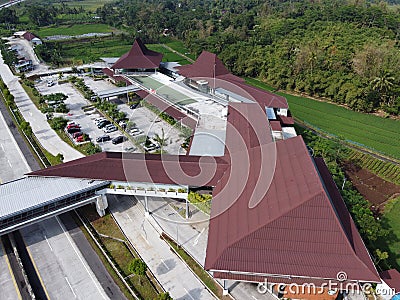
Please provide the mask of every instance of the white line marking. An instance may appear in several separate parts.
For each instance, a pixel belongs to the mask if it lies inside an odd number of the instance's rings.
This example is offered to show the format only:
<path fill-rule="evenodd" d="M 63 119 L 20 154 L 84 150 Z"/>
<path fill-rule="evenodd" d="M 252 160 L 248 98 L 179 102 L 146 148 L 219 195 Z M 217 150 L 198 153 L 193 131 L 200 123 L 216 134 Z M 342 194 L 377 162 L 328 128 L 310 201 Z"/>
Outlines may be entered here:
<path fill-rule="evenodd" d="M 165 263 L 164 259 L 161 259 L 162 262 L 167 269 L 170 270 L 170 269 L 166 263 Z"/>
<path fill-rule="evenodd" d="M 205 229 L 204 227 L 200 233 L 199 233 L 194 242 L 193 245 L 197 245 L 200 237 L 205 230 Z"/>
<path fill-rule="evenodd" d="M 74 291 L 67 277 L 65 277 L 65 279 L 71 290 L 74 296 L 74 298 L 77 298 L 77 296 Z"/>
<path fill-rule="evenodd" d="M 43 236 L 45 237 L 47 244 L 48 242 L 48 245 L 51 251 L 53 252 L 53 249 L 50 244 L 48 240 L 46 235 Z"/>
<path fill-rule="evenodd" d="M 195 300 L 193 297 L 185 287 L 183 287 L 187 294 L 188 295 L 189 295 L 191 299 Z"/>
<path fill-rule="evenodd" d="M 126 214 L 127 218 L 132 222 L 133 222 L 132 218 L 128 215 L 130 214 Z"/>
<path fill-rule="evenodd" d="M 258 300 L 255 296 L 252 296 L 253 299 Z"/>
<path fill-rule="evenodd" d="M 150 244 L 145 236 L 141 233 L 142 234 L 140 234 L 149 246 L 150 246 Z"/>
<path fill-rule="evenodd" d="M 107 298 L 104 294 L 104 292 L 101 287 L 99 287 L 97 282 L 93 277 L 80 254 L 77 249 L 71 238 L 67 232 L 63 224 L 60 221 L 58 216 L 55 217 L 60 226 L 67 238 L 71 246 L 81 262 L 88 274 L 92 280 L 103 299 L 107 299 Z"/>
<path fill-rule="evenodd" d="M 3 144 L 0 144 L 1 147 L 3 152 L 4 152 L 4 148 Z"/>
<path fill-rule="evenodd" d="M 9 159 L 7 159 L 8 165 L 9 163 L 10 168 L 12 168 L 12 165 Z"/>

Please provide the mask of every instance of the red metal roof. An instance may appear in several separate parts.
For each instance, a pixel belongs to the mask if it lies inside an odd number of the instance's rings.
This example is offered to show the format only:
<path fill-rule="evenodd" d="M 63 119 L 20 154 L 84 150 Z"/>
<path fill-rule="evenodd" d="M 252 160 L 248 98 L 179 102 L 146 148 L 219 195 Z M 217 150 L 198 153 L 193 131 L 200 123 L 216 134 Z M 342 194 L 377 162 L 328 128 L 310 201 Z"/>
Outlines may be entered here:
<path fill-rule="evenodd" d="M 157 69 L 162 59 L 163 54 L 148 49 L 139 38 L 136 38 L 134 43 L 130 51 L 122 56 L 112 67 L 112 69 Z"/>
<path fill-rule="evenodd" d="M 340 196 L 334 193 L 334 189 L 330 186 L 334 199 L 330 199 L 305 145 L 300 136 L 271 144 L 271 136 L 262 132 L 269 132 L 266 114 L 260 106 L 255 104 L 231 104 L 228 114 L 228 123 L 226 136 L 227 150 L 227 159 L 230 163 L 229 168 L 214 189 L 205 265 L 206 269 L 216 271 L 217 276 L 224 278 L 224 270 L 233 273 L 253 273 L 263 276 L 274 275 L 315 278 L 336 278 L 337 273 L 343 271 L 347 273 L 350 280 L 379 282 L 379 278 L 370 257 Z M 326 179 L 325 185 L 332 184 Z"/>
<path fill-rule="evenodd" d="M 36 36 L 30 32 L 26 31 L 28 32 L 26 32 L 23 34 L 23 38 L 29 41 L 32 41 L 35 37 L 36 39 Z"/>
<path fill-rule="evenodd" d="M 185 77 L 194 79 L 195 80 L 201 80 L 199 79 L 207 80 L 212 87 L 220 87 L 229 90 L 234 90 L 234 92 L 242 96 L 256 101 L 265 107 L 284 108 L 288 108 L 286 99 L 283 97 L 247 84 L 243 79 L 230 73 L 228 69 L 223 64 L 219 58 L 214 54 L 206 51 L 203 51 L 196 61 L 193 64 L 177 67 L 178 73 Z M 215 77 L 218 81 L 213 81 Z"/>
<path fill-rule="evenodd" d="M 205 265 L 206 269 L 215 271 L 215 277 L 258 280 L 270 276 L 277 277 L 308 278 L 311 282 L 329 278 L 335 279 L 338 272 L 346 272 L 348 279 L 370 282 L 380 282 L 378 274 L 327 168 L 321 159 L 312 160 L 301 136 L 275 142 L 273 141 L 264 107 L 256 103 L 231 103 L 229 107 L 224 157 L 210 157 L 140 154 L 101 153 L 42 170 L 30 173 L 37 176 L 59 176 L 120 181 L 149 182 L 198 186 L 214 186 Z"/>
<path fill-rule="evenodd" d="M 280 121 L 270 121 L 270 125 L 272 130 L 275 131 L 282 131 L 282 127 Z"/>
<path fill-rule="evenodd" d="M 382 277 L 381 278 L 390 288 L 395 289 L 395 292 L 398 293 L 400 292 L 400 272 L 395 269 L 391 269 L 389 270 L 383 271 L 378 274 Z"/>
<path fill-rule="evenodd" d="M 221 158 L 178 155 L 168 155 L 112 152 L 103 152 L 55 166 L 33 172 L 28 174 L 34 176 L 69 177 L 75 178 L 98 179 L 118 181 L 143 182 L 148 182 L 164 184 L 177 184 L 197 186 L 215 186 L 227 167 L 226 161 Z"/>

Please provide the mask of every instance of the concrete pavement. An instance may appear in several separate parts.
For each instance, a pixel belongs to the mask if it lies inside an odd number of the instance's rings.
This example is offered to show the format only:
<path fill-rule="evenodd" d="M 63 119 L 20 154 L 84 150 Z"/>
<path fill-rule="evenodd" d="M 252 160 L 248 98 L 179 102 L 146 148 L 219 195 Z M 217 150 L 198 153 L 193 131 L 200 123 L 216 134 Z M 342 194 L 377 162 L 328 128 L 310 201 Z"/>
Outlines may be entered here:
<path fill-rule="evenodd" d="M 21 233 L 39 272 L 50 299 L 94 299 L 109 299 L 98 281 L 72 240 L 71 237 L 58 217 L 55 217 L 27 227 L 21 230 Z"/>
<path fill-rule="evenodd" d="M 8 258 L 4 252 L 3 247 L 3 246 L 0 241 L 0 284 L 1 288 L 0 299 L 21 299 L 21 295 L 16 284 L 14 276 L 10 273 L 11 268 L 8 261 Z"/>
<path fill-rule="evenodd" d="M 174 199 L 155 198 L 148 197 L 148 206 L 151 213 L 148 222 L 152 219 L 159 225 L 161 229 L 176 241 L 180 245 L 200 264 L 204 266 L 208 236 L 209 216 L 190 204 L 191 217 L 187 220 L 180 215 L 171 205 L 180 206 Z M 228 281 L 228 288 L 231 295 L 236 299 L 267 300 L 277 300 L 274 296 L 269 293 L 261 294 L 257 291 L 257 284 L 251 283 Z M 144 206 L 144 200 L 142 196 L 139 200 Z"/>
<path fill-rule="evenodd" d="M 170 294 L 175 299 L 189 299 L 193 300 L 208 299 L 215 299 L 214 297 L 197 278 L 191 271 L 170 249 L 166 242 L 159 238 L 159 234 L 150 222 L 145 218 L 143 206 L 136 201 L 135 198 L 126 196 L 114 196 L 109 196 L 109 203 L 111 211 L 124 232 L 160 283 Z"/>
<path fill-rule="evenodd" d="M 0 54 L 0 73 L 3 80 L 8 87 L 11 94 L 15 97 L 15 101 L 25 120 L 30 123 L 31 126 L 34 133 L 43 147 L 49 151 L 53 155 L 57 155 L 58 153 L 62 153 L 64 157 L 64 162 L 83 157 L 83 154 L 71 147 L 58 136 L 54 130 L 52 130 L 46 119 L 45 115 L 40 112 L 33 103 L 19 82 L 17 77 L 13 75 L 9 67 L 5 64 L 3 59 Z"/>

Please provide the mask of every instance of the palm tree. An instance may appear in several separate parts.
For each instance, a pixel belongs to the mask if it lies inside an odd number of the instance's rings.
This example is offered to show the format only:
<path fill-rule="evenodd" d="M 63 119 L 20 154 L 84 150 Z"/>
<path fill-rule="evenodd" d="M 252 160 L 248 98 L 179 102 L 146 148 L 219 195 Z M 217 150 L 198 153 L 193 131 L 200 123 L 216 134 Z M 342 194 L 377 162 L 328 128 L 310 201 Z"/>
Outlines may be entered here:
<path fill-rule="evenodd" d="M 155 142 L 156 142 L 160 149 L 160 152 L 162 155 L 163 151 L 163 147 L 167 145 L 166 144 L 167 137 L 165 137 L 164 129 L 162 127 L 162 131 L 161 136 L 159 134 L 155 134 L 154 138 L 153 138 Z"/>
<path fill-rule="evenodd" d="M 375 77 L 371 82 L 372 89 L 378 93 L 380 97 L 384 104 L 389 104 L 386 101 L 394 85 L 395 78 L 388 73 L 382 73 L 379 77 Z"/>

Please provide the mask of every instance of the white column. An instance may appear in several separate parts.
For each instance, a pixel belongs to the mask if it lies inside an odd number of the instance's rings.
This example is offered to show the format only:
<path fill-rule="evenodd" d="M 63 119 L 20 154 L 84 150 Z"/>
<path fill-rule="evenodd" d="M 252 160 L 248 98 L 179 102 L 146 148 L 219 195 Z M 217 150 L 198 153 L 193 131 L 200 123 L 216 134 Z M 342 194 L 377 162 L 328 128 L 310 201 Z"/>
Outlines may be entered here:
<path fill-rule="evenodd" d="M 108 206 L 107 196 L 104 193 L 103 195 L 99 195 L 96 199 L 96 209 L 101 218 L 102 217 L 105 215 L 105 210 Z"/>

